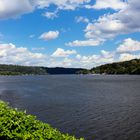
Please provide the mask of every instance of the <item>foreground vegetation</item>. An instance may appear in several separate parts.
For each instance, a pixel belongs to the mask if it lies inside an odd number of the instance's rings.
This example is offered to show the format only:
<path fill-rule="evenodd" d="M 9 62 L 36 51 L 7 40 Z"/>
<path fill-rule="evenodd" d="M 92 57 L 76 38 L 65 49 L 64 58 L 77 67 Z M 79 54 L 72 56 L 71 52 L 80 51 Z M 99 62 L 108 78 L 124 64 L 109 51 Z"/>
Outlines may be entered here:
<path fill-rule="evenodd" d="M 88 73 L 95 74 L 140 74 L 140 59 L 135 59 L 133 60 L 121 62 L 117 62 L 115 63 L 102 65 L 95 68 L 93 68 L 90 70 L 85 70 L 78 72 L 84 74 L 90 74 Z"/>
<path fill-rule="evenodd" d="M 19 111 L 8 106 L 5 102 L 1 101 L 0 102 L 0 139 L 3 140 L 79 140 L 74 137 L 67 134 L 62 134 L 57 130 L 53 128 L 49 125 L 41 122 L 41 121 L 36 120 L 35 116 L 29 115 L 28 116 L 25 112 Z M 85 140 L 82 138 L 78 139 L 81 140 Z"/>

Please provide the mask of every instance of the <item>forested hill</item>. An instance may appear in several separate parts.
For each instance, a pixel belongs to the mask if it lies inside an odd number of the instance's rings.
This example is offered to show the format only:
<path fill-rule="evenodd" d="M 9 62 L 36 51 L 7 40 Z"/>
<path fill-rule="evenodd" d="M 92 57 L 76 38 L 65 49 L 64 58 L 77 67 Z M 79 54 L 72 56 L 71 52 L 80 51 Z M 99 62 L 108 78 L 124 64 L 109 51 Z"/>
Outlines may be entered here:
<path fill-rule="evenodd" d="M 56 68 L 40 67 L 26 66 L 10 65 L 6 65 L 0 64 L 0 75 L 27 75 L 25 74 L 30 75 L 39 75 L 54 74 L 77 74 L 78 70 L 79 71 L 84 69 L 72 68 Z"/>
<path fill-rule="evenodd" d="M 48 68 L 43 68 L 46 69 L 47 73 L 52 74 L 78 74 L 79 70 L 80 71 L 85 69 L 77 68 L 61 68 L 63 67 L 50 68 L 46 67 Z"/>
<path fill-rule="evenodd" d="M 109 64 L 102 65 L 95 68 L 93 68 L 89 71 L 92 73 L 103 74 L 140 74 L 140 59 L 133 59 L 133 60 L 121 62 Z"/>
<path fill-rule="evenodd" d="M 79 68 L 64 68 L 58 67 L 54 68 L 42 67 L 24 66 L 12 65 L 6 65 L 0 64 L 0 75 L 34 75 L 38 75 L 55 74 L 86 74 L 90 73 L 97 74 L 140 74 L 140 59 L 136 59 L 132 60 L 123 62 L 119 62 L 115 63 L 102 65 L 91 69 L 92 70 L 88 70 Z"/>
<path fill-rule="evenodd" d="M 47 74 L 46 70 L 40 67 L 36 67 L 26 66 L 10 65 L 5 65 L 1 64 L 0 67 L 0 75 L 18 75 L 33 74 L 39 74 L 40 75 Z"/>

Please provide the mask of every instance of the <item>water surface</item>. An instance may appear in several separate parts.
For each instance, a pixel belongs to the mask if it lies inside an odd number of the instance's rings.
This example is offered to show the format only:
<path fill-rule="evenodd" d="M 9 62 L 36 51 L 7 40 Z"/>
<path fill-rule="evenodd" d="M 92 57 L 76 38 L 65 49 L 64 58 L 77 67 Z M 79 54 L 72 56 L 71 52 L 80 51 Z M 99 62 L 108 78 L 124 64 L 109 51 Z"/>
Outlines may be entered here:
<path fill-rule="evenodd" d="M 26 112 L 37 116 L 37 118 L 52 125 L 52 126 L 57 128 L 61 131 L 65 133 L 69 133 L 78 137 L 85 137 L 86 140 L 140 140 L 140 76 L 132 76 L 126 75 L 122 76 L 116 75 L 112 76 L 106 75 L 68 75 L 49 75 L 47 76 L 0 76 L 0 99 L 4 100 L 9 102 L 11 106 L 19 108 L 28 111 Z"/>

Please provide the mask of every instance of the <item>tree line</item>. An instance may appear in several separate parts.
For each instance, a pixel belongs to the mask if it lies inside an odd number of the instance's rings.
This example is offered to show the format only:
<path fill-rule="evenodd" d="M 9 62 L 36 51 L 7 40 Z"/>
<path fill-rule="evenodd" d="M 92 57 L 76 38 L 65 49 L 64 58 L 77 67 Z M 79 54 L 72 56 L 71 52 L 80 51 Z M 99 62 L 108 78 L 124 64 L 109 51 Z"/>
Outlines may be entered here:
<path fill-rule="evenodd" d="M 140 74 L 140 59 L 133 59 L 133 60 L 121 62 L 111 63 L 113 64 L 107 64 L 99 66 L 96 67 L 89 70 L 85 70 L 79 71 L 79 73 L 84 74 Z"/>

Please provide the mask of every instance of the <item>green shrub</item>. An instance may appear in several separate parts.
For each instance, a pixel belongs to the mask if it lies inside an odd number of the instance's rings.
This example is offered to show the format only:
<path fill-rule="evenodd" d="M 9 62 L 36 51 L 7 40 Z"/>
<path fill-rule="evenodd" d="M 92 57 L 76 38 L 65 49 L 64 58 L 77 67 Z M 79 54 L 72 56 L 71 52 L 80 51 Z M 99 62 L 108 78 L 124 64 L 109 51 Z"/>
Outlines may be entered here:
<path fill-rule="evenodd" d="M 3 140 L 79 140 L 74 137 L 67 134 L 62 134 L 57 130 L 53 128 L 49 125 L 37 120 L 36 121 L 36 117 L 31 115 L 27 115 L 25 112 L 19 111 L 8 106 L 6 102 L 0 101 L 0 140 L 2 139 Z M 82 138 L 78 139 L 81 140 L 85 140 Z"/>

